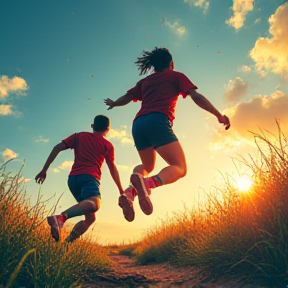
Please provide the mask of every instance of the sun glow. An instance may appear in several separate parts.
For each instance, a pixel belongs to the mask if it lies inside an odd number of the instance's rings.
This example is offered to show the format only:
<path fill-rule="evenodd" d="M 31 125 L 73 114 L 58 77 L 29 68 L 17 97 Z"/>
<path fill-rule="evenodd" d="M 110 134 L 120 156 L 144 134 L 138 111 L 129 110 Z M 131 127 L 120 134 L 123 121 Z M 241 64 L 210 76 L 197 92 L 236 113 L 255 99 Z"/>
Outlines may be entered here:
<path fill-rule="evenodd" d="M 241 175 L 243 176 L 239 177 L 238 181 L 237 181 L 236 185 L 239 190 L 240 191 L 245 192 L 249 190 L 251 188 L 252 184 L 252 180 L 249 176 L 245 175 Z"/>

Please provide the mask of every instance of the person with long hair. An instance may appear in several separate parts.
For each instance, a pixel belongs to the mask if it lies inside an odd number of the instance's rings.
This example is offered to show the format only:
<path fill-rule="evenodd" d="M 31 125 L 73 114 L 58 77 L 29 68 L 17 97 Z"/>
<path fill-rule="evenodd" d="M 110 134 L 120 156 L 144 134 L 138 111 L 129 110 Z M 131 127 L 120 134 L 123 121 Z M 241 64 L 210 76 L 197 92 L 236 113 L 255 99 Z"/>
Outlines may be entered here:
<path fill-rule="evenodd" d="M 222 115 L 204 96 L 197 91 L 198 88 L 182 73 L 174 70 L 174 63 L 171 54 L 168 49 L 155 47 L 152 51 L 143 51 L 142 57 L 138 57 L 135 63 L 138 67 L 139 75 L 147 74 L 153 67 L 154 72 L 141 80 L 132 88 L 128 90 L 126 94 L 114 101 L 109 98 L 103 100 L 109 110 L 115 107 L 126 105 L 132 101 L 141 101 L 141 107 L 133 122 L 132 131 L 133 138 L 142 163 L 138 165 L 133 169 L 133 173 L 130 178 L 130 185 L 119 198 L 119 205 L 123 210 L 124 217 L 129 221 L 133 221 L 135 216 L 133 205 L 134 197 L 138 195 L 139 204 L 142 210 L 146 215 L 150 215 L 153 211 L 153 206 L 149 197 L 152 188 L 172 183 L 185 176 L 187 172 L 185 156 L 182 148 L 172 128 L 175 112 L 176 104 L 180 94 L 184 99 L 188 96 L 201 108 L 211 113 L 217 118 L 219 123 L 223 124 L 226 130 L 230 128 L 230 123 L 229 119 L 226 115 Z M 156 152 L 167 162 L 168 166 L 164 168 L 156 175 L 148 177 L 155 167 Z"/>

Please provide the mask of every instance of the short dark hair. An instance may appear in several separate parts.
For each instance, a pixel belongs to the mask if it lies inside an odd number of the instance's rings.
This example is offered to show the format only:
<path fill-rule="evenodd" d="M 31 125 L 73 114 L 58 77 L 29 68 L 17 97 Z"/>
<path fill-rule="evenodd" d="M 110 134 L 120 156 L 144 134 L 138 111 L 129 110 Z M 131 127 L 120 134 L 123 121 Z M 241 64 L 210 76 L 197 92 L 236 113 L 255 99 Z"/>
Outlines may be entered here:
<path fill-rule="evenodd" d="M 172 56 L 168 49 L 166 48 L 160 48 L 156 47 L 151 51 L 147 51 L 143 50 L 143 53 L 141 57 L 138 57 L 136 62 L 134 62 L 138 67 L 139 75 L 145 74 L 146 73 L 153 67 L 154 67 L 154 71 L 159 71 L 170 67 L 170 63 L 172 60 Z"/>
<path fill-rule="evenodd" d="M 103 132 L 107 130 L 110 126 L 110 120 L 107 116 L 103 115 L 98 115 L 94 118 L 93 129 L 93 130 L 99 132 Z"/>

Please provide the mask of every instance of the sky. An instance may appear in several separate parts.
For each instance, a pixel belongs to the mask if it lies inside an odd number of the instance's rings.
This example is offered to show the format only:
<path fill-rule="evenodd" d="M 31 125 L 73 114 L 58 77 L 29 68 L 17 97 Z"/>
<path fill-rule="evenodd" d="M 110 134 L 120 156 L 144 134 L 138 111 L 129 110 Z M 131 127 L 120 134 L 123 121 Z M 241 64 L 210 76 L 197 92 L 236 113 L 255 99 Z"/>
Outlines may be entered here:
<path fill-rule="evenodd" d="M 55 212 L 59 213 L 76 203 L 67 186 L 67 179 L 73 160 L 73 150 L 62 151 L 49 168 L 46 181 L 40 187 L 34 180 L 54 146 L 74 132 L 91 131 L 90 125 L 97 114 L 105 114 L 111 119 L 111 130 L 106 138 L 115 146 L 115 156 L 123 186 L 127 187 L 133 167 L 140 163 L 131 133 L 132 122 L 140 107 L 139 102 L 107 111 L 103 99 L 108 97 L 115 100 L 124 94 L 145 76 L 139 76 L 135 62 L 144 50 L 151 50 L 155 47 L 167 47 L 172 54 L 176 70 L 185 74 L 198 88 L 198 92 L 204 95 L 217 109 L 230 118 L 231 127 L 227 132 L 217 121 L 215 117 L 197 106 L 190 98 L 179 99 L 173 128 L 185 152 L 188 169 L 187 176 L 174 183 L 154 189 L 151 196 L 155 211 L 149 216 L 143 214 L 136 199 L 134 204 L 136 216 L 131 224 L 124 219 L 121 208 L 117 206 L 119 193 L 104 162 L 101 183 L 102 205 L 96 216 L 97 220 L 89 232 L 93 238 L 103 244 L 132 242 L 143 236 L 149 228 L 183 210 L 195 206 L 213 186 L 221 185 L 221 174 L 237 175 L 233 159 L 240 155 L 244 157 L 257 152 L 252 132 L 259 133 L 259 128 L 277 134 L 276 118 L 285 133 L 288 129 L 288 2 L 281 0 L 210 0 L 93 0 L 49 0 L 13 0 L 1 0 L 0 8 L 0 163 L 15 159 L 7 164 L 6 170 L 16 173 L 25 162 L 22 173 L 29 199 L 33 204 L 39 192 L 44 199 L 52 198 L 47 205 L 53 205 L 62 196 Z M 151 175 L 158 173 L 165 165 L 163 159 L 157 158 L 157 165 Z M 70 224 L 79 219 L 68 220 Z"/>

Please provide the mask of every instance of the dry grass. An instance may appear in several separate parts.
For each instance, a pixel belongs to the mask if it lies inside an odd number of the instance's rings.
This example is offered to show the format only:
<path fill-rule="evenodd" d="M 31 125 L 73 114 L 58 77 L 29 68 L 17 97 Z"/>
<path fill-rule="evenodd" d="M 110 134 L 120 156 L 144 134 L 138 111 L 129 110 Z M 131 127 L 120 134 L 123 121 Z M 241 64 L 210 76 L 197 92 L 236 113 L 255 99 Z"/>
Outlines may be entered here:
<path fill-rule="evenodd" d="M 279 128 L 279 135 L 272 140 L 271 135 L 266 136 L 265 133 L 257 134 L 253 133 L 260 156 L 258 160 L 249 155 L 248 161 L 240 156 L 238 161 L 252 172 L 254 182 L 249 192 L 239 193 L 233 184 L 233 178 L 225 175 L 222 189 L 213 187 L 208 194 L 208 200 L 204 206 L 193 210 L 185 209 L 182 213 L 178 213 L 149 230 L 133 253 L 137 258 L 139 263 L 146 264 L 153 262 L 162 262 L 167 261 L 178 266 L 194 266 L 200 268 L 202 273 L 211 279 L 224 278 L 234 278 L 241 277 L 249 281 L 262 281 L 266 286 L 283 287 L 288 284 L 288 153 L 288 140 Z"/>
<path fill-rule="evenodd" d="M 50 232 L 45 220 L 47 214 L 53 211 L 46 211 L 46 201 L 42 201 L 40 196 L 38 199 L 37 204 L 31 207 L 27 199 L 24 184 L 21 175 L 21 170 L 17 175 L 13 175 L 5 171 L 5 164 L 0 169 L 0 211 L 1 215 L 0 222 L 0 283 L 6 287 L 17 287 L 21 286 L 30 287 L 73 287 L 79 285 L 89 278 L 93 273 L 106 270 L 110 265 L 110 261 L 107 256 L 107 252 L 99 245 L 87 239 L 81 239 L 72 244 L 56 243 L 51 239 Z"/>

